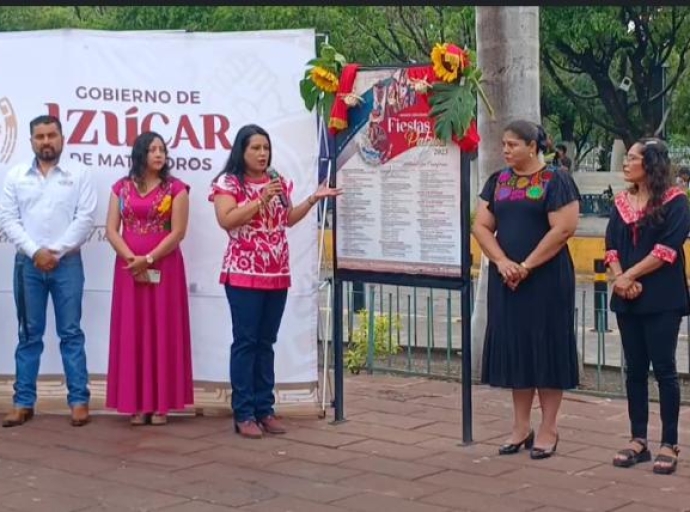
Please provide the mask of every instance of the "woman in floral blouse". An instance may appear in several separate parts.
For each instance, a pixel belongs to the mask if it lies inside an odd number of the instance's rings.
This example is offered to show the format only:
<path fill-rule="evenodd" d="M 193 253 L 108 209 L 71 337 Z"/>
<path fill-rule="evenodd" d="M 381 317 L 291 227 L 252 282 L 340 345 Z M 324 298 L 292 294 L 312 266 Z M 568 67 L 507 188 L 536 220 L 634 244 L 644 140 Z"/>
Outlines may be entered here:
<path fill-rule="evenodd" d="M 169 410 L 182 409 L 193 402 L 193 391 L 189 311 L 184 260 L 179 246 L 186 233 L 189 210 L 188 186 L 180 180 L 171 176 L 167 162 L 168 150 L 161 136 L 153 132 L 144 132 L 134 141 L 131 157 L 131 169 L 128 176 L 117 181 L 112 188 L 107 217 L 107 237 L 117 255 L 115 264 L 110 333 L 110 346 L 106 406 L 131 415 L 131 425 L 165 425 Z"/>
<path fill-rule="evenodd" d="M 213 201 L 218 224 L 228 233 L 229 240 L 223 263 L 220 281 L 224 286 L 231 310 L 233 337 L 231 348 L 230 372 L 232 391 L 232 405 L 236 431 L 244 437 L 259 438 L 266 432 L 276 434 L 285 432 L 285 426 L 274 416 L 274 348 L 291 282 L 286 229 L 301 221 L 321 198 L 339 195 L 340 190 L 321 185 L 313 194 L 294 207 L 291 201 L 292 182 L 269 173 L 272 156 L 272 147 L 268 133 L 257 125 L 246 125 L 238 131 L 231 153 L 223 171 L 214 180 L 209 200 Z"/>

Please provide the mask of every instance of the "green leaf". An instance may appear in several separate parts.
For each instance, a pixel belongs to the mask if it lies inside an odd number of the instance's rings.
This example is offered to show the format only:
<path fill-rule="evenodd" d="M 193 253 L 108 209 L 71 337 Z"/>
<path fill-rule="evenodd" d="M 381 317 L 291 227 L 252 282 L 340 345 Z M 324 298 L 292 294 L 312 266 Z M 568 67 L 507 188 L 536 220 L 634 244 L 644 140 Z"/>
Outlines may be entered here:
<path fill-rule="evenodd" d="M 335 61 L 342 66 L 343 66 L 347 65 L 347 61 L 343 55 L 338 53 L 338 54 L 335 55 Z"/>
<path fill-rule="evenodd" d="M 448 142 L 452 139 L 453 134 L 462 137 L 469 127 L 471 120 L 475 117 L 476 98 L 473 88 L 467 86 L 461 87 L 456 84 L 448 84 L 440 83 L 433 86 L 429 101 L 431 107 L 430 114 L 435 120 L 435 134 L 438 139 Z"/>
<path fill-rule="evenodd" d="M 328 61 L 332 61 L 334 60 L 336 55 L 336 51 L 335 48 L 328 44 L 323 44 L 321 48 L 321 50 L 320 54 L 321 58 Z"/>
<path fill-rule="evenodd" d="M 300 93 L 303 100 L 308 111 L 312 111 L 318 99 L 319 92 L 311 80 L 305 79 L 300 81 Z"/>

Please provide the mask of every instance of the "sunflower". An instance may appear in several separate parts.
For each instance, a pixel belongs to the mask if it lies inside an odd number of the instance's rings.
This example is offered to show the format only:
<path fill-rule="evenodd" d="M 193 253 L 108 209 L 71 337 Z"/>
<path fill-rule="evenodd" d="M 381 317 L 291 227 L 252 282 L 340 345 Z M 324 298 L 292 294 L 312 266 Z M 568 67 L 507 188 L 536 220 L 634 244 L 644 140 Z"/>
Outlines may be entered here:
<path fill-rule="evenodd" d="M 336 92 L 339 85 L 338 77 L 333 73 L 325 68 L 320 66 L 316 66 L 311 69 L 310 74 L 311 79 L 318 88 L 326 92 Z"/>
<path fill-rule="evenodd" d="M 464 70 L 469 65 L 469 58 L 467 53 L 455 45 L 446 43 L 442 44 L 437 43 L 431 53 L 431 58 L 433 65 L 433 69 L 436 77 L 448 83 L 455 81 L 458 77 L 458 73 Z"/>

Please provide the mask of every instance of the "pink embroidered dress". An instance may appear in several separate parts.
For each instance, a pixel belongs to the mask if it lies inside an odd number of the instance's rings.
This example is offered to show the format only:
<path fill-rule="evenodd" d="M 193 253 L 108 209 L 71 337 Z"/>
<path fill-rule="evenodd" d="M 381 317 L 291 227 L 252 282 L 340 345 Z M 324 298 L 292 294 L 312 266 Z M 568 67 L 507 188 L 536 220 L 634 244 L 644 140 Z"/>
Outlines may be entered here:
<path fill-rule="evenodd" d="M 288 289 L 291 284 L 288 243 L 286 234 L 288 210 L 280 202 L 279 198 L 275 197 L 254 216 L 249 223 L 228 231 L 229 242 L 224 256 L 220 279 L 220 283 L 245 288 L 271 290 Z M 213 185 L 208 201 L 213 201 L 216 194 L 229 195 L 236 199 L 239 207 L 249 202 L 259 200 L 262 188 L 271 181 L 268 177 L 256 180 L 245 177 L 244 187 L 235 175 L 228 174 L 220 177 Z M 285 196 L 289 199 L 292 189 L 292 182 L 281 178 Z"/>
<path fill-rule="evenodd" d="M 126 261 L 117 256 L 115 264 L 112 302 L 106 406 L 122 413 L 167 413 L 171 410 L 180 410 L 193 403 L 193 391 L 189 310 L 184 260 L 181 251 L 178 247 L 149 267 L 160 271 L 160 284 L 137 283 L 130 272 L 125 269 Z M 172 204 L 178 194 L 190 188 L 179 179 L 171 178 L 141 197 L 134 183 L 127 177 L 115 182 L 112 191 L 119 197 L 122 222 L 122 236 L 134 254 L 143 256 L 151 252 L 168 234 L 171 228 Z"/>

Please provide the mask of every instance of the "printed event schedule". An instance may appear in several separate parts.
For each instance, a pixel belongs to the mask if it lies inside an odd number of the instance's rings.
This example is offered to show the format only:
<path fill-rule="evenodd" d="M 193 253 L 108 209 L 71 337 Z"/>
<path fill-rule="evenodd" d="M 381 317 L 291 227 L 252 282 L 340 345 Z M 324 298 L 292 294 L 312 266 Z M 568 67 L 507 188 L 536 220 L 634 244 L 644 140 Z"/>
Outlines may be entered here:
<path fill-rule="evenodd" d="M 460 217 L 460 149 L 454 144 L 446 145 L 434 138 L 426 101 L 415 90 L 406 69 L 361 70 L 355 83 L 355 91 L 362 99 L 362 104 L 351 111 L 348 129 L 338 137 L 336 144 L 338 152 L 336 180 L 343 193 L 337 200 L 336 254 L 338 267 L 345 269 L 460 277 L 461 232 Z"/>

